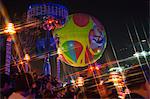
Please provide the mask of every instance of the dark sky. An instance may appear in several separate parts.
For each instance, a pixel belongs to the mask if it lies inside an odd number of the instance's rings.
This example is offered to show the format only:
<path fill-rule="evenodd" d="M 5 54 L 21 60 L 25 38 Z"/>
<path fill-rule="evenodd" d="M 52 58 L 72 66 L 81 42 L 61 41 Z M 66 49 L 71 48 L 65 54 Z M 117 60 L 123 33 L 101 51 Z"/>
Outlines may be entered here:
<path fill-rule="evenodd" d="M 90 15 L 94 16 L 104 25 L 108 36 L 108 40 L 111 40 L 113 44 L 116 48 L 120 48 L 124 47 L 130 43 L 127 30 L 125 26 L 125 24 L 128 24 L 131 30 L 132 34 L 136 41 L 135 33 L 133 29 L 133 24 L 134 22 L 138 29 L 138 31 L 142 39 L 144 39 L 141 23 L 144 24 L 144 27 L 146 30 L 148 36 L 148 29 L 149 5 L 148 0 L 2 0 L 4 4 L 7 9 L 10 16 L 13 16 L 15 12 L 18 16 L 19 16 L 23 14 L 26 10 L 30 3 L 39 3 L 43 1 L 45 2 L 47 1 L 51 1 L 57 3 L 59 3 L 65 5 L 68 9 L 70 14 L 73 13 L 81 12 L 86 13 Z"/>

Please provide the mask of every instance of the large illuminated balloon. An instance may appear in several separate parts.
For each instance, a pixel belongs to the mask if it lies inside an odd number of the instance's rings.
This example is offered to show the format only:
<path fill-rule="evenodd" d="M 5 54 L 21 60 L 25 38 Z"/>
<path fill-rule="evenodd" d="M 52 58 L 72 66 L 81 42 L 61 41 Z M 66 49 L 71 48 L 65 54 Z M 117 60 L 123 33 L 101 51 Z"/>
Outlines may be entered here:
<path fill-rule="evenodd" d="M 104 28 L 100 22 L 96 19 L 95 18 L 88 15 L 86 14 L 79 13 L 71 15 L 70 15 L 67 22 L 64 27 L 55 31 L 55 37 L 57 36 L 59 39 L 59 45 L 60 56 L 59 56 L 62 61 L 72 66 L 79 67 L 83 67 L 93 63 L 101 57 L 103 53 L 106 46 L 106 34 Z"/>

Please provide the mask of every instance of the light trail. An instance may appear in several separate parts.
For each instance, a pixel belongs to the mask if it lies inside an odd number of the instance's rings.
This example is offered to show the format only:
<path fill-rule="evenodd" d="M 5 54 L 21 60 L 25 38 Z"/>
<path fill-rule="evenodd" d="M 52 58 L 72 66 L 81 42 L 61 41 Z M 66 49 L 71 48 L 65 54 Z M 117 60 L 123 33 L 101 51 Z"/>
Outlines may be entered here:
<path fill-rule="evenodd" d="M 131 41 L 134 51 L 135 54 L 137 52 L 135 47 L 133 39 L 131 33 L 127 24 L 126 25 L 128 31 L 129 37 Z M 138 56 L 137 58 L 138 62 L 141 67 L 143 73 L 146 80 L 147 80 L 146 76 L 144 72 L 141 64 L 142 64 Z"/>
<path fill-rule="evenodd" d="M 8 26 L 8 30 L 9 28 L 9 26 L 10 22 L 9 17 L 7 13 L 7 11 L 3 5 L 1 1 L 1 0 L 0 1 L 0 12 L 2 16 L 5 20 L 4 19 L 6 27 Z M 16 37 L 14 34 L 11 34 L 10 30 L 7 31 L 9 36 L 7 37 L 11 37 L 12 41 L 14 41 L 14 44 L 17 55 L 18 54 L 20 60 L 21 58 L 21 54 L 20 56 L 19 48 L 17 44 Z M 1 34 L 5 34 L 4 30 L 3 29 L 0 29 L 1 30 L 0 33 Z M 8 65 L 10 65 L 9 63 Z M 7 30 L 7 29 L 6 28 L 6 30 Z M 14 31 L 15 31 L 15 30 L 14 29 Z M 6 48 L 6 50 L 7 50 L 7 49 Z"/>
<path fill-rule="evenodd" d="M 142 71 L 137 71 L 139 72 L 136 72 L 132 74 L 125 76 L 128 77 L 137 76 L 143 74 Z M 141 66 L 139 65 L 135 65 L 129 68 L 126 68 L 125 71 L 128 70 L 132 69 L 130 68 L 135 68 Z M 96 77 L 97 78 L 102 78 L 110 75 L 108 74 L 104 74 Z M 140 82 L 142 78 L 135 78 L 135 79 L 128 81 L 130 82 L 135 81 L 139 81 Z M 104 83 L 107 83 L 112 82 L 108 80 L 110 79 L 106 79 L 105 81 L 104 79 Z M 95 78 L 86 79 L 85 77 L 86 80 L 84 81 L 87 82 Z M 93 86 L 89 86 L 88 88 L 96 87 L 96 85 L 91 85 Z M 110 85 L 108 86 L 107 87 L 107 88 L 112 87 L 115 85 Z M 132 83 L 127 83 L 127 85 L 130 85 Z M 143 64 L 141 65 L 143 65 L 147 64 L 145 63 Z"/>
<path fill-rule="evenodd" d="M 17 24 L 15 24 L 15 30 L 18 31 L 20 31 L 25 28 L 34 27 L 35 26 L 36 28 L 39 24 L 40 25 L 41 22 L 37 21 L 28 21 L 28 22 Z M 0 31 L 0 35 L 2 34 L 6 34 L 3 32 L 5 30 L 1 28 Z M 17 33 L 18 33 L 19 32 L 17 32 Z"/>
<path fill-rule="evenodd" d="M 140 45 L 140 47 L 143 53 L 144 50 L 143 47 L 141 43 L 141 41 L 136 28 L 135 24 L 133 22 L 135 32 L 139 43 Z M 150 71 L 150 67 L 146 56 L 144 54 L 144 58 L 148 66 L 148 67 Z"/>
<path fill-rule="evenodd" d="M 148 40 L 148 38 L 143 24 L 141 22 L 142 26 L 143 32 L 147 42 L 149 49 L 150 47 L 150 39 L 149 41 L 150 38 Z M 150 37 L 150 35 L 148 32 L 149 36 Z"/>
<path fill-rule="evenodd" d="M 116 60 L 117 65 L 120 69 L 121 67 L 119 61 L 118 63 L 117 55 L 114 48 L 112 43 L 110 39 L 110 44 L 114 55 Z M 125 81 L 125 77 L 124 79 L 125 76 L 123 72 L 119 72 L 121 73 L 122 81 Z M 119 94 L 121 90 L 119 90 L 118 86 L 115 86 L 116 90 L 117 90 L 118 96 L 119 98 Z M 125 83 L 124 85 L 127 90 L 128 88 L 126 84 Z M 114 80 L 113 83 L 115 84 Z"/>
<path fill-rule="evenodd" d="M 7 11 L 5 7 L 3 5 L 1 0 L 0 1 L 0 12 L 3 17 L 5 20 L 5 24 L 8 24 L 10 22 L 9 17 L 7 13 Z"/>

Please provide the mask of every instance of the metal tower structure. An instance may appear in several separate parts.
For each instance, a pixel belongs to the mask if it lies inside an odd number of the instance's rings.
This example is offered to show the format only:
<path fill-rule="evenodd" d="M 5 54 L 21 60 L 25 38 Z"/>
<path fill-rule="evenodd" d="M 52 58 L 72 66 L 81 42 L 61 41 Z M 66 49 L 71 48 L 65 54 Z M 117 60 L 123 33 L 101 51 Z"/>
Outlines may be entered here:
<path fill-rule="evenodd" d="M 51 74 L 51 70 L 50 57 L 52 53 L 50 53 L 51 49 L 56 51 L 55 52 L 56 54 L 57 50 L 57 47 L 56 42 L 54 37 L 53 39 L 53 30 L 57 29 L 58 28 L 62 28 L 67 20 L 68 16 L 68 9 L 66 7 L 59 4 L 55 4 L 50 2 L 46 3 L 36 4 L 31 4 L 28 9 L 27 14 L 27 22 L 34 21 L 32 20 L 37 21 L 37 19 L 39 23 L 38 28 L 38 29 L 42 30 L 41 36 L 42 35 L 44 35 L 44 39 L 42 36 L 40 39 L 36 39 L 37 46 L 38 46 L 37 50 L 43 53 L 47 52 L 45 53 L 48 55 L 44 55 L 44 62 L 43 71 L 45 71 L 44 75 L 45 74 Z M 60 79 L 60 64 L 58 64 L 59 66 L 57 66 L 57 75 L 58 79 Z M 59 61 L 58 59 L 55 60 Z M 36 26 L 35 26 L 36 28 L 38 27 Z M 44 30 L 45 34 L 43 32 Z M 40 51 L 41 50 L 43 51 Z"/>

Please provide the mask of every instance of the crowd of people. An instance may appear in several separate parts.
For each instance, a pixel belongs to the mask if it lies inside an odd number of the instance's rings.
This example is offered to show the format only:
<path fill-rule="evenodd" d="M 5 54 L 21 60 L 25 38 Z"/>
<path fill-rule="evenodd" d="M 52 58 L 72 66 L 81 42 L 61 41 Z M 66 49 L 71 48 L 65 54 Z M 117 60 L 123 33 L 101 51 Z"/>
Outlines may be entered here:
<path fill-rule="evenodd" d="M 21 74 L 9 76 L 10 75 L 2 74 L 0 76 L 1 80 L 0 93 L 0 99 L 51 99 L 68 98 L 74 98 L 75 94 L 74 88 L 71 87 L 73 86 L 68 85 L 65 87 L 63 87 L 61 82 L 59 82 L 56 78 L 49 75 L 40 75 L 40 76 L 35 73 L 32 74 L 32 75 L 28 73 L 21 73 Z"/>
<path fill-rule="evenodd" d="M 83 99 L 86 93 L 82 93 L 80 88 L 70 85 L 69 84 L 64 87 L 63 88 L 63 84 L 56 78 L 49 75 L 43 75 L 45 74 L 39 75 L 38 75 L 35 73 L 32 74 L 32 75 L 28 73 L 19 73 L 15 75 L 11 75 L 3 74 L 4 73 L 0 74 L 0 99 L 61 99 Z M 142 71 L 140 67 L 137 68 L 129 69 L 126 75 L 126 84 L 130 91 L 130 94 L 126 94 L 125 99 L 136 99 L 134 98 L 143 99 L 149 99 L 150 97 L 150 71 L 148 67 L 143 70 L 145 70 L 144 73 Z M 108 94 L 108 97 L 114 97 L 115 95 L 115 99 L 118 99 L 117 94 L 112 93 L 110 96 Z M 101 98 L 99 97 L 100 98 L 95 98 L 97 99 Z"/>

